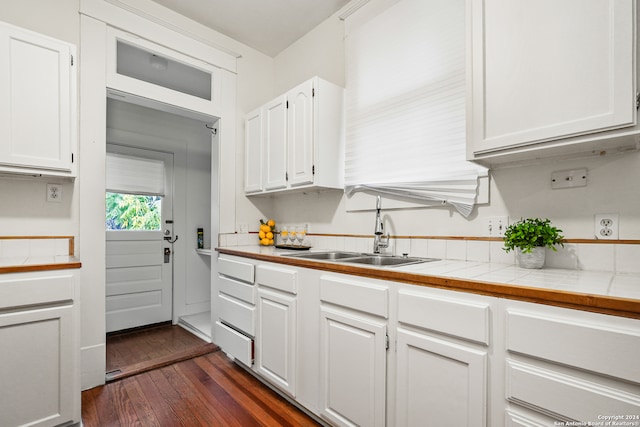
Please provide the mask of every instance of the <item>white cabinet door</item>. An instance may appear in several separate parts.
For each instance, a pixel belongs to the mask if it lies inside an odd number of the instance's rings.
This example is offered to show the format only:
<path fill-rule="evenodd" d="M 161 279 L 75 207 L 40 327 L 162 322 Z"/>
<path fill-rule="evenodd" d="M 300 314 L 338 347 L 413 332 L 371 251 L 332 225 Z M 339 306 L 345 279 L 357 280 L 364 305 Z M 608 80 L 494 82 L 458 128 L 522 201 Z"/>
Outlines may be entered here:
<path fill-rule="evenodd" d="M 247 115 L 246 120 L 245 133 L 245 182 L 244 184 L 246 193 L 254 193 L 262 191 L 262 151 L 263 143 L 262 122 L 263 120 L 262 109 L 257 109 Z"/>
<path fill-rule="evenodd" d="M 293 187 L 313 183 L 313 168 L 314 164 L 313 153 L 314 144 L 313 137 L 313 79 L 305 82 L 295 87 L 287 93 L 288 107 L 287 111 L 288 139 L 288 163 L 289 185 Z"/>
<path fill-rule="evenodd" d="M 321 310 L 321 404 L 320 411 L 322 416 L 339 426 L 384 426 L 386 422 L 386 323 L 324 307 Z"/>
<path fill-rule="evenodd" d="M 74 420 L 75 416 L 75 402 L 81 392 L 76 388 L 74 371 L 77 366 L 75 334 L 73 332 L 73 309 L 71 305 L 62 306 L 36 309 L 0 314 L 0 379 L 4 392 L 0 404 L 0 425 L 7 426 L 27 425 L 34 426 L 53 426 Z"/>
<path fill-rule="evenodd" d="M 296 302 L 295 296 L 259 288 L 258 293 L 258 330 L 256 336 L 256 370 L 272 383 L 293 397 L 296 396 Z"/>
<path fill-rule="evenodd" d="M 286 96 L 280 96 L 263 107 L 264 123 L 264 156 L 265 190 L 271 190 L 281 189 L 287 187 L 287 121 Z"/>
<path fill-rule="evenodd" d="M 487 352 L 400 328 L 397 329 L 397 373 L 396 420 L 395 425 L 402 426 L 436 427 L 448 425 L 455 426 L 480 427 L 486 425 L 487 382 L 486 381 Z"/>
<path fill-rule="evenodd" d="M 52 171 L 54 175 L 72 176 L 72 149 L 75 145 L 77 130 L 75 69 L 72 63 L 75 47 L 67 43 L 9 25 L 0 23 L 0 124 L 0 170 L 6 171 L 31 173 L 29 169 Z"/>
<path fill-rule="evenodd" d="M 469 38 L 471 79 L 468 93 L 469 111 L 469 156 L 582 134 L 634 125 L 636 120 L 635 97 L 634 32 L 635 8 L 633 0 L 587 0 L 553 1 L 468 0 L 471 22 Z"/>

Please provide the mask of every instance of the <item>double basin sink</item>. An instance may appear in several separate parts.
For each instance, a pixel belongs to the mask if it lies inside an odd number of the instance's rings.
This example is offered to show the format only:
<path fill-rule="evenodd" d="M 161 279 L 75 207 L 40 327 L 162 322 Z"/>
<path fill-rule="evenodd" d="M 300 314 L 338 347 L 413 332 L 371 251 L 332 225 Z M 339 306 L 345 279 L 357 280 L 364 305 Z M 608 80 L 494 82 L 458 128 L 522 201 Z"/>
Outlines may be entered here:
<path fill-rule="evenodd" d="M 305 259 L 326 261 L 340 263 L 348 263 L 366 265 L 380 267 L 388 267 L 401 266 L 421 263 L 435 261 L 439 259 L 431 258 L 423 258 L 403 256 L 397 256 L 337 251 L 329 251 L 327 252 L 319 252 L 288 254 L 282 254 L 285 256 Z"/>

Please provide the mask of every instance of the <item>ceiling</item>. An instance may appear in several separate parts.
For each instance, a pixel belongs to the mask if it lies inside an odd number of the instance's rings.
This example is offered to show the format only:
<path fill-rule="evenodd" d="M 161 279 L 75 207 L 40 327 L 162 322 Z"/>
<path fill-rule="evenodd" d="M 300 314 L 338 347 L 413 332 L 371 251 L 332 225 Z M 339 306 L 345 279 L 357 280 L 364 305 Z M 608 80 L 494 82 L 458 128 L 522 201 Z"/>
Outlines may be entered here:
<path fill-rule="evenodd" d="M 279 53 L 348 3 L 351 0 L 154 0 L 155 2 L 272 57 Z"/>

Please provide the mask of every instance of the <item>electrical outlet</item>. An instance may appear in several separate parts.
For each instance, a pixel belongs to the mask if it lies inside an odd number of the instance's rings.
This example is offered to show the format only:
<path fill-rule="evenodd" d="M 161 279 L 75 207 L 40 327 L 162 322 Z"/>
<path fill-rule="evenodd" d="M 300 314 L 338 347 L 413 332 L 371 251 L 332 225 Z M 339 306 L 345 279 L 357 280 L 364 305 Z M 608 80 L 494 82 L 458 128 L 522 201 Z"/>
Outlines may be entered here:
<path fill-rule="evenodd" d="M 47 202 L 61 203 L 62 199 L 62 186 L 58 184 L 47 184 Z"/>
<path fill-rule="evenodd" d="M 496 216 L 487 218 L 486 227 L 487 235 L 491 237 L 504 237 L 505 231 L 508 226 L 508 216 Z"/>
<path fill-rule="evenodd" d="M 595 238 L 598 239 L 604 239 L 617 240 L 619 237 L 619 215 L 611 213 L 612 214 L 597 214 L 594 216 Z"/>

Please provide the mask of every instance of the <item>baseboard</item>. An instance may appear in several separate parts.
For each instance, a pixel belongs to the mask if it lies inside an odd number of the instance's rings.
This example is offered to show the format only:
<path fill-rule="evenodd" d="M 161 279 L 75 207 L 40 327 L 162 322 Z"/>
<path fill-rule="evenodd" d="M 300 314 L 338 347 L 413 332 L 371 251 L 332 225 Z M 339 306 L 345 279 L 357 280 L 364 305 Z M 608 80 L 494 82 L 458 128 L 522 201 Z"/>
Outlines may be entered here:
<path fill-rule="evenodd" d="M 80 352 L 81 368 L 81 389 L 85 390 L 105 384 L 106 351 L 106 346 L 104 342 L 100 344 L 81 348 Z"/>

